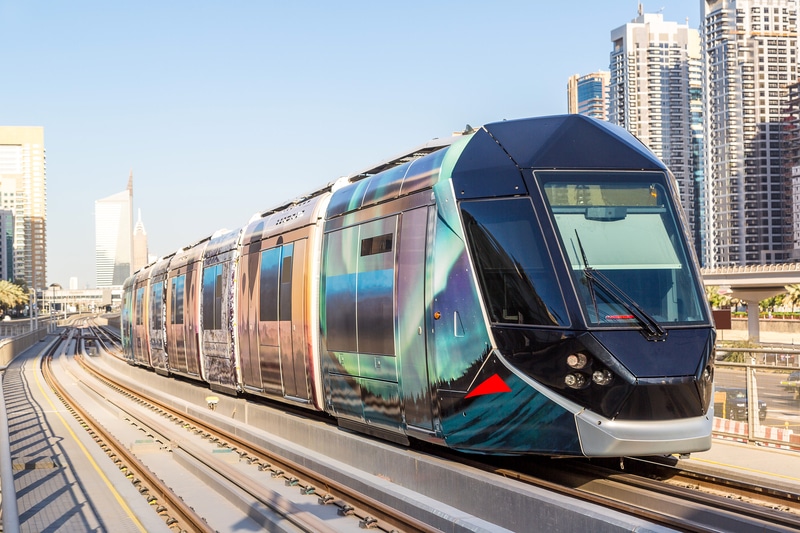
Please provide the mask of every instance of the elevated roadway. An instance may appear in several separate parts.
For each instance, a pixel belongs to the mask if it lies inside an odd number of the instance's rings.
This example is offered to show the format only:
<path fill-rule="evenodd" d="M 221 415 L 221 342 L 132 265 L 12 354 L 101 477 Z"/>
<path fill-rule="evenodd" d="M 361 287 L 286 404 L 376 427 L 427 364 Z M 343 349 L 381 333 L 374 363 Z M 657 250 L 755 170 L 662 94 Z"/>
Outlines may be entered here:
<path fill-rule="evenodd" d="M 747 305 L 748 310 L 753 309 L 757 310 L 759 302 L 770 297 L 786 292 L 785 286 L 800 283 L 800 264 L 795 263 L 747 266 L 719 267 L 710 269 L 702 269 L 703 282 L 705 286 L 719 286 L 720 293 L 744 301 Z M 748 338 L 756 343 L 760 341 L 758 313 L 748 313 Z"/>

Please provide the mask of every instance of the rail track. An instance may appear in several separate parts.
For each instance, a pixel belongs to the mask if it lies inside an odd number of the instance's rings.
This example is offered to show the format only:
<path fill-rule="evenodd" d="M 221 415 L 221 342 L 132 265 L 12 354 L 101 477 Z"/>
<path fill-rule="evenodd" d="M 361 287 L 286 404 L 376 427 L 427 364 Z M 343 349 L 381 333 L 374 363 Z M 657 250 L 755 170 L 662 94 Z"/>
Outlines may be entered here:
<path fill-rule="evenodd" d="M 475 462 L 474 458 L 460 455 L 442 455 L 439 449 L 424 449 L 448 460 L 468 465 L 521 484 L 538 487 L 646 520 L 678 531 L 760 531 L 779 532 L 800 530 L 800 494 L 784 487 L 769 488 L 750 483 L 745 479 L 731 479 L 724 474 L 691 472 L 679 466 L 674 458 L 664 458 L 647 461 L 629 458 L 615 465 L 608 462 L 566 459 L 542 460 L 499 459 L 486 462 Z M 213 438 L 236 450 L 243 460 L 264 468 L 305 490 L 317 491 L 316 487 L 326 487 L 330 495 L 324 497 L 331 500 L 352 501 L 358 496 L 349 494 L 346 488 L 337 488 L 329 479 L 313 477 L 313 473 L 305 473 L 294 464 L 282 463 L 229 433 L 219 432 Z M 389 530 L 394 526 L 384 526 L 382 522 L 398 524 L 389 515 L 382 515 L 368 499 L 366 503 L 343 503 L 341 509 L 347 510 L 349 506 L 359 509 L 361 526 Z M 181 423 L 198 433 L 216 433 L 205 425 L 203 420 L 190 420 L 181 412 Z M 426 525 L 414 520 L 397 529 L 426 530 Z M 153 398 L 145 400 L 156 410 L 167 410 Z"/>
<path fill-rule="evenodd" d="M 800 532 L 800 488 L 770 487 L 757 484 L 740 477 L 733 479 L 726 474 L 697 472 L 684 469 L 674 457 L 624 458 L 618 461 L 570 459 L 543 460 L 535 459 L 522 463 L 518 459 L 498 458 L 477 461 L 465 456 L 451 456 L 451 460 L 469 464 L 474 467 L 500 476 L 622 512 L 675 530 L 700 533 L 713 532 Z"/>
<path fill-rule="evenodd" d="M 52 361 L 54 354 L 66 344 L 71 344 L 75 330 L 70 330 L 70 334 L 62 337 L 62 344 L 54 344 L 43 360 L 42 371 L 44 379 L 65 406 L 92 436 L 95 441 L 107 454 L 125 476 L 130 479 L 171 529 L 178 531 L 187 531 L 210 532 L 214 531 L 204 520 L 154 474 L 132 453 L 101 425 L 97 423 L 93 416 L 76 401 L 52 371 Z"/>
<path fill-rule="evenodd" d="M 388 533 L 396 531 L 430 532 L 439 531 L 374 499 L 369 495 L 335 481 L 318 472 L 252 444 L 232 433 L 215 427 L 203 419 L 178 410 L 158 399 L 130 391 L 123 382 L 99 374 L 96 368 L 85 363 L 84 354 L 76 353 L 75 359 L 92 380 L 73 375 L 85 387 L 114 405 L 153 445 L 165 448 L 183 464 L 193 471 L 204 471 L 206 476 L 222 478 L 244 495 L 250 506 L 249 514 L 263 514 L 257 521 L 288 525 L 288 530 L 325 533 L 367 528 Z M 75 401 L 50 370 L 52 354 L 43 362 L 43 371 L 50 386 L 87 429 L 98 443 L 164 517 L 166 523 L 176 531 L 212 531 L 204 518 L 189 506 L 124 446 Z M 253 476 L 280 481 L 286 489 L 315 500 L 320 508 L 335 509 L 336 514 L 346 519 L 347 524 L 335 527 L 308 510 L 308 506 L 295 504 L 284 494 L 254 480 Z M 72 329 L 68 340 L 75 340 L 75 346 L 100 337 L 94 332 L 84 336 Z M 237 464 L 246 465 L 253 471 L 244 475 L 240 469 L 231 466 L 231 456 Z M 134 409 L 126 405 L 132 402 L 138 406 Z M 219 453 L 208 453 L 209 446 Z"/>

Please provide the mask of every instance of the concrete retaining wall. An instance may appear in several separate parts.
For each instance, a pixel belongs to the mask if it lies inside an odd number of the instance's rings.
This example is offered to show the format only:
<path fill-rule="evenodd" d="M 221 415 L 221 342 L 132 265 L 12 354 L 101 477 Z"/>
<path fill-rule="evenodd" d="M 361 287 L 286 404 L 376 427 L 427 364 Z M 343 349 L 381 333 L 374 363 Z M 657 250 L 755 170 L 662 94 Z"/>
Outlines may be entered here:
<path fill-rule="evenodd" d="M 40 341 L 44 339 L 47 334 L 47 327 L 41 327 L 34 331 L 19 335 L 11 338 L 7 338 L 0 340 L 0 369 L 4 369 L 16 356 Z"/>
<path fill-rule="evenodd" d="M 760 319 L 759 324 L 760 332 L 770 332 L 796 334 L 800 337 L 800 320 L 778 319 Z M 732 318 L 732 330 L 747 330 L 747 318 Z"/>

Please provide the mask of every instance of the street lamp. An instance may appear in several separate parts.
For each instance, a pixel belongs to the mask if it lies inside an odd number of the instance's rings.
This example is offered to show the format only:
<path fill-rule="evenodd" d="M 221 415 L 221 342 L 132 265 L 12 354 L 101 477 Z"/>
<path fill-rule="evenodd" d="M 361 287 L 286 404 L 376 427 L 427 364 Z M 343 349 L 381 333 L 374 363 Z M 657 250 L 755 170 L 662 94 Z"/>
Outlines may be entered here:
<path fill-rule="evenodd" d="M 55 299 L 56 301 L 56 289 L 61 290 L 62 288 L 60 284 L 56 283 L 52 283 L 50 286 L 51 290 L 50 316 L 50 322 L 52 330 L 54 332 L 57 326 L 56 322 L 57 318 Z"/>
<path fill-rule="evenodd" d="M 29 306 L 30 330 L 32 333 L 36 329 L 36 292 L 35 288 L 30 288 L 31 294 Z"/>

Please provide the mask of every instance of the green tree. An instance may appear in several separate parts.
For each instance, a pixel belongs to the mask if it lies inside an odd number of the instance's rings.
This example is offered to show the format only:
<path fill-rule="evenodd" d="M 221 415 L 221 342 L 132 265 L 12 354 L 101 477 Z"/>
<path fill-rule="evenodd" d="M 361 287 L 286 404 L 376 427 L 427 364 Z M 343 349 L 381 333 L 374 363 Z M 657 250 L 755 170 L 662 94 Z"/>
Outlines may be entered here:
<path fill-rule="evenodd" d="M 4 312 L 10 308 L 27 303 L 29 299 L 27 292 L 20 285 L 4 280 L 0 280 L 0 307 Z"/>
<path fill-rule="evenodd" d="M 766 299 L 759 302 L 759 306 L 763 311 L 768 312 L 774 312 L 774 308 L 782 304 L 786 295 L 781 293 L 780 295 L 776 295 Z"/>
<path fill-rule="evenodd" d="M 705 288 L 707 300 L 713 309 L 722 309 L 730 307 L 731 303 L 731 298 L 725 294 L 720 294 L 719 290 L 720 286 L 706 286 Z"/>
<path fill-rule="evenodd" d="M 785 296 L 784 303 L 786 304 L 790 304 L 792 309 L 793 314 L 796 306 L 796 305 L 800 304 L 800 284 L 792 284 L 784 286 L 787 292 Z"/>

